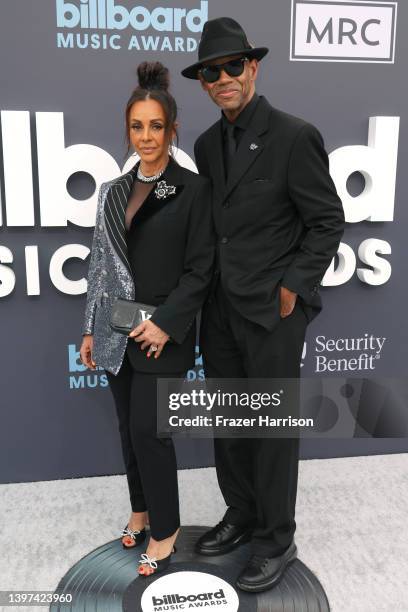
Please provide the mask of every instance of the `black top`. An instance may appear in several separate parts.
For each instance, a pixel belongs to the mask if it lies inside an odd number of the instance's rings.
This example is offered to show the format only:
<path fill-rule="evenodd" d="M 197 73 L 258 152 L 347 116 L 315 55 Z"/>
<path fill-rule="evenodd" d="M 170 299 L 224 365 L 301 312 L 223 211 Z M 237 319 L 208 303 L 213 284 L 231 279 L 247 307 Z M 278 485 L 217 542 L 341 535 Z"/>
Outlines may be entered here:
<path fill-rule="evenodd" d="M 136 177 L 133 183 L 131 191 L 129 195 L 126 209 L 125 218 L 125 223 L 126 231 L 129 232 L 133 218 L 135 214 L 143 204 L 147 197 L 150 193 L 152 189 L 156 186 L 156 182 L 149 182 L 149 183 L 141 181 Z"/>
<path fill-rule="evenodd" d="M 236 141 L 237 149 L 242 138 L 243 133 L 245 132 L 249 125 L 256 108 L 259 101 L 259 97 L 255 92 L 254 95 L 235 120 L 234 122 L 230 122 L 225 115 L 223 111 L 222 114 L 223 138 L 224 144 L 227 136 L 226 133 L 228 124 L 233 123 L 234 127 L 234 136 Z"/>

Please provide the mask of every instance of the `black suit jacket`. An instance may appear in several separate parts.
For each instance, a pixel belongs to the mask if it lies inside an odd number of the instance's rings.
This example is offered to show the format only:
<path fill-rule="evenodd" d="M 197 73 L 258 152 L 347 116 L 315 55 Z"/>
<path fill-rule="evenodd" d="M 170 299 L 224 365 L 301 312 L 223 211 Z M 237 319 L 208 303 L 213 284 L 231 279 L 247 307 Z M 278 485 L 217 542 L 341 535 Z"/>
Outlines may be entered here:
<path fill-rule="evenodd" d="M 213 214 L 217 236 L 217 265 L 223 287 L 235 308 L 245 317 L 271 330 L 280 319 L 280 285 L 296 292 L 302 301 L 310 321 L 322 308 L 318 289 L 325 272 L 336 252 L 344 229 L 344 216 L 342 206 L 329 172 L 329 163 L 322 136 L 316 127 L 302 119 L 272 107 L 261 95 L 258 104 L 238 147 L 235 162 L 226 183 L 223 168 L 222 122 L 218 121 L 199 137 L 195 144 L 195 157 L 200 174 L 211 178 L 213 187 Z"/>
<path fill-rule="evenodd" d="M 148 372 L 180 372 L 194 366 L 196 337 L 195 318 L 208 292 L 212 274 L 215 249 L 215 237 L 211 213 L 211 185 L 209 180 L 179 165 L 170 157 L 169 165 L 159 181 L 158 186 L 164 181 L 168 187 L 175 187 L 175 192 L 161 198 L 154 187 L 131 221 L 131 230 L 127 235 L 127 257 L 134 281 L 134 300 L 157 306 L 151 320 L 172 337 L 173 342 L 166 344 L 159 359 L 146 358 L 147 351 L 142 352 L 138 343 L 129 338 L 129 356 L 136 370 Z M 134 169 L 135 176 L 138 165 Z"/>

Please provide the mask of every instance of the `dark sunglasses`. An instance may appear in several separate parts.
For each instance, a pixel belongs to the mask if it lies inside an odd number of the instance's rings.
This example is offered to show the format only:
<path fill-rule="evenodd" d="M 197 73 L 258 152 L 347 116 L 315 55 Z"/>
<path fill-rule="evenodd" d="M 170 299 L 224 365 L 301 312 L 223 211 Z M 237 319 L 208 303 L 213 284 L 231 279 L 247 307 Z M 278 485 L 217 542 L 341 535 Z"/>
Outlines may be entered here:
<path fill-rule="evenodd" d="M 239 76 L 243 73 L 244 69 L 244 63 L 249 60 L 246 56 L 241 58 L 235 59 L 222 64 L 213 64 L 202 67 L 199 71 L 203 78 L 207 83 L 215 83 L 220 77 L 222 69 L 231 77 L 235 77 Z"/>

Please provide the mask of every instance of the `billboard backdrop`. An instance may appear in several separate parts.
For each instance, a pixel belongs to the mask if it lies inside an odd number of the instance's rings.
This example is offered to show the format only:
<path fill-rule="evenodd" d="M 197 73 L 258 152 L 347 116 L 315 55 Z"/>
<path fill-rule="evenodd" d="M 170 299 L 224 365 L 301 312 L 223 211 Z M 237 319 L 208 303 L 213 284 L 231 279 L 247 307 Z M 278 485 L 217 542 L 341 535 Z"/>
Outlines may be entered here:
<path fill-rule="evenodd" d="M 197 82 L 182 78 L 180 70 L 195 61 L 202 26 L 207 18 L 230 15 L 243 25 L 252 44 L 269 46 L 270 52 L 262 62 L 256 90 L 267 97 L 273 106 L 308 120 L 320 129 L 330 156 L 330 170 L 344 206 L 348 223 L 339 252 L 323 281 L 324 310 L 309 326 L 302 362 L 304 376 L 383 377 L 405 378 L 407 369 L 408 333 L 406 322 L 407 285 L 406 280 L 408 209 L 407 161 L 407 107 L 408 12 L 404 2 L 336 2 L 200 0 L 128 0 L 34 0 L 2 0 L 0 11 L 0 196 L 0 363 L 1 381 L 0 478 L 2 482 L 27 481 L 123 472 L 114 405 L 103 371 L 86 371 L 79 360 L 87 271 L 99 183 L 118 176 L 125 170 L 124 107 L 136 81 L 136 66 L 145 59 L 162 61 L 172 71 L 172 90 L 179 104 L 180 150 L 192 158 L 195 138 L 220 116 Z M 302 441 L 302 457 L 323 457 L 407 451 L 407 438 Z M 212 465 L 211 440 L 177 441 L 180 468 Z M 196 375 L 202 375 L 198 353 Z"/>

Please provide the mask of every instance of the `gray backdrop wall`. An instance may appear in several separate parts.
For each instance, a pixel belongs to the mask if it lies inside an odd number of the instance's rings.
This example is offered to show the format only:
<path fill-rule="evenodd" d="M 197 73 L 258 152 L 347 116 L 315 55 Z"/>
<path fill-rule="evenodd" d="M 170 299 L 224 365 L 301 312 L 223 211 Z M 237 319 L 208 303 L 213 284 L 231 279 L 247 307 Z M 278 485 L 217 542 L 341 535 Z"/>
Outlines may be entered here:
<path fill-rule="evenodd" d="M 303 360 L 304 376 L 324 375 L 402 377 L 407 376 L 406 271 L 408 212 L 407 159 L 407 89 L 408 16 L 406 3 L 252 1 L 220 0 L 175 0 L 170 2 L 94 0 L 86 2 L 3 0 L 0 9 L 0 99 L 1 121 L 0 156 L 1 209 L 0 242 L 0 371 L 1 381 L 0 482 L 9 482 L 121 473 L 123 468 L 113 402 L 103 373 L 85 371 L 79 360 L 87 271 L 98 184 L 120 174 L 124 165 L 124 106 L 135 83 L 135 66 L 144 59 L 162 60 L 172 71 L 172 89 L 180 107 L 180 148 L 192 157 L 195 138 L 219 116 L 196 82 L 181 78 L 180 70 L 195 60 L 197 43 L 204 18 L 231 15 L 243 24 L 252 43 L 271 47 L 269 55 L 262 61 L 257 88 L 274 106 L 309 120 L 321 130 L 331 161 L 331 173 L 342 196 L 348 221 L 341 250 L 322 288 L 324 311 L 309 327 Z M 302 457 L 309 458 L 408 451 L 407 438 L 303 440 Z M 203 439 L 197 443 L 177 442 L 180 467 L 212 465 L 211 442 Z M 344 339 L 371 339 L 370 343 L 345 351 Z"/>

